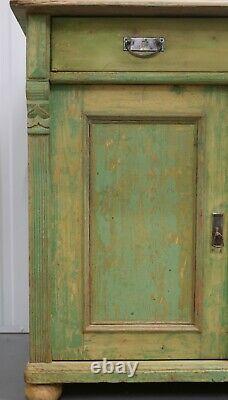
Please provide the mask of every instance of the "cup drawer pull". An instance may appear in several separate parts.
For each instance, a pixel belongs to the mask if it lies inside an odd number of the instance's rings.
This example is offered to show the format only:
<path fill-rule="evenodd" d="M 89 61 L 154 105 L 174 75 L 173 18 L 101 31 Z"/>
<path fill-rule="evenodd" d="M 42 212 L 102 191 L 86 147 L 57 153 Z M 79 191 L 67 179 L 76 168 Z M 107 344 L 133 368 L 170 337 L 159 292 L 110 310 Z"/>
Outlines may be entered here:
<path fill-rule="evenodd" d="M 164 52 L 164 47 L 165 41 L 164 37 L 142 37 L 144 38 L 136 37 L 124 37 L 123 40 L 123 50 L 128 52 L 133 55 L 137 57 L 141 57 L 143 58 L 152 56 L 161 52 Z"/>

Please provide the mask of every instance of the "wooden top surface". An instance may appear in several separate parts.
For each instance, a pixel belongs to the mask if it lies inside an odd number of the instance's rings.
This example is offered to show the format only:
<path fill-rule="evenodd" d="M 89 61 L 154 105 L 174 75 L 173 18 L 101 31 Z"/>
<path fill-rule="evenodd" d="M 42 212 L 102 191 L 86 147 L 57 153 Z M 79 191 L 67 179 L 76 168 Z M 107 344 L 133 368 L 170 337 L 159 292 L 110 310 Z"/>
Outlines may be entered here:
<path fill-rule="evenodd" d="M 223 17 L 228 16 L 228 0 L 156 0 L 11 0 L 10 3 L 13 10 L 23 29 L 25 30 L 25 16 L 29 13 L 46 13 L 52 15 L 86 15 L 88 16 L 93 15 L 110 16 L 108 15 L 119 16 L 123 15 L 134 16 L 204 16 L 215 17 L 219 16 Z"/>
<path fill-rule="evenodd" d="M 123 5 L 121 6 L 128 5 L 135 5 L 156 6 L 163 7 L 167 6 L 174 7 L 181 7 L 186 6 L 184 7 L 195 6 L 223 6 L 227 5 L 228 1 L 226 0 L 11 0 L 12 4 L 25 6 L 54 6 L 59 5 L 64 6 L 73 5 L 77 6 L 78 5 Z"/>

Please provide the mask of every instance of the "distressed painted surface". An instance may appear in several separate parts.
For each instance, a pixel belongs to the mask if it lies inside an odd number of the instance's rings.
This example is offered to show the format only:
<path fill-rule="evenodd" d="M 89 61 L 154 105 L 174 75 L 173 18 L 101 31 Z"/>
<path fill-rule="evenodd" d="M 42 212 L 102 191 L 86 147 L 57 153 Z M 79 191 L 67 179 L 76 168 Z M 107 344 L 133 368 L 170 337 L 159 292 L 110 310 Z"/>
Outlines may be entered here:
<path fill-rule="evenodd" d="M 51 97 L 51 133 L 50 137 L 52 206 L 51 256 L 52 262 L 52 350 L 53 360 L 98 359 L 104 357 L 116 359 L 190 359 L 225 358 L 227 349 L 226 325 L 227 255 L 226 246 L 221 254 L 213 253 L 210 246 L 211 230 L 211 212 L 218 210 L 227 210 L 227 116 L 228 96 L 227 87 L 137 86 L 66 86 L 52 86 Z M 117 311 L 104 301 L 107 293 L 99 293 L 100 304 L 95 305 L 96 317 L 108 318 L 130 318 L 131 304 L 135 307 L 140 288 L 141 294 L 140 300 L 149 308 L 145 310 L 137 303 L 138 315 L 143 320 L 158 320 L 155 311 L 163 321 L 163 327 L 158 326 L 153 332 L 144 327 L 144 332 L 121 330 L 111 331 L 91 332 L 87 329 L 90 313 L 89 292 L 95 281 L 90 282 L 89 264 L 87 192 L 89 163 L 86 142 L 88 131 L 88 121 L 86 115 L 93 120 L 118 118 L 118 123 L 105 126 L 100 123 L 94 124 L 91 131 L 96 140 L 92 145 L 92 152 L 89 157 L 95 173 L 94 155 L 99 154 L 96 163 L 104 160 L 118 166 L 118 156 L 124 158 L 125 167 L 120 171 L 128 180 L 126 187 L 137 182 L 137 190 L 142 191 L 143 207 L 141 214 L 149 233 L 148 238 L 153 237 L 150 225 L 157 213 L 149 214 L 150 206 L 144 190 L 154 195 L 149 183 L 153 183 L 161 194 L 161 204 L 157 193 L 151 204 L 161 213 L 160 208 L 164 203 L 169 214 L 168 225 L 163 224 L 166 247 L 161 251 L 168 254 L 167 232 L 176 234 L 177 227 L 181 227 L 183 246 L 180 252 L 188 254 L 188 261 L 182 280 L 170 279 L 169 263 L 163 262 L 161 269 L 163 278 L 156 269 L 156 280 L 163 283 L 155 293 L 162 299 L 160 308 L 156 308 L 152 299 L 150 304 L 147 294 L 149 267 L 146 263 L 141 276 L 134 258 L 129 258 L 133 266 L 127 268 L 128 280 L 124 282 L 120 267 L 110 288 L 115 293 L 118 279 L 122 286 L 121 296 L 131 295 L 128 306 L 124 305 Z M 137 217 L 138 210 L 133 200 L 128 198 L 126 213 L 129 225 L 124 230 L 129 233 L 130 219 L 134 220 L 135 227 L 134 238 L 137 230 L 140 250 L 146 249 L 142 234 L 145 225 Z M 186 331 L 184 323 L 177 331 L 166 323 L 174 319 L 190 321 L 191 287 L 195 284 L 195 311 L 194 322 L 200 331 Z M 112 157 L 102 153 L 101 136 L 107 141 L 109 135 L 113 140 L 119 137 L 119 144 L 114 146 Z M 122 262 L 127 238 L 123 237 L 121 243 L 116 237 L 111 250 Z M 191 262 L 194 252 L 188 243 L 194 225 L 197 233 L 196 248 L 196 270 L 194 274 Z M 91 173 L 92 202 L 97 181 L 100 189 L 108 176 L 107 167 L 103 166 L 99 182 Z M 104 292 L 105 282 L 110 285 L 114 272 L 109 263 L 109 270 L 104 264 L 100 290 Z M 179 245 L 174 241 L 169 262 L 183 267 L 182 256 L 177 257 Z M 193 199 L 196 187 L 195 178 L 196 152 L 198 165 L 197 182 L 197 207 L 194 222 L 186 212 L 193 213 Z M 161 176 L 163 171 L 170 175 L 166 185 L 152 175 L 146 182 L 143 173 L 151 170 Z M 152 145 L 158 145 L 157 153 L 163 161 L 155 167 L 155 160 L 148 162 L 147 147 L 153 153 Z M 94 224 L 91 228 L 92 236 L 92 253 L 97 250 L 98 233 Z M 114 218 L 119 214 L 118 202 L 110 199 L 109 217 L 115 211 Z M 194 128 L 190 118 L 198 121 L 198 145 L 193 147 Z M 172 182 L 169 198 L 174 207 L 172 216 L 170 205 L 165 200 L 169 186 L 168 182 Z M 175 297 L 165 310 L 165 299 L 169 299 L 168 288 Z M 178 154 L 172 144 L 170 134 L 183 153 Z M 110 177 L 113 181 L 113 194 L 116 180 L 120 176 L 117 172 Z M 186 181 L 176 172 L 180 167 L 185 171 Z M 125 158 L 123 136 L 124 132 L 128 139 Z M 186 121 L 182 126 L 172 122 L 177 118 Z M 136 269 L 136 279 L 130 274 L 131 268 Z M 124 199 L 124 184 L 121 184 L 122 202 Z M 227 224 L 225 219 L 225 242 L 227 242 Z M 160 121 L 148 123 L 148 119 L 152 117 Z M 138 121 L 135 125 L 131 122 L 137 114 Z M 180 307 L 180 300 L 182 294 L 184 308 Z M 156 287 L 151 276 L 150 287 Z M 114 132 L 117 125 L 119 130 L 115 137 Z M 117 223 L 113 229 L 121 230 Z M 186 199 L 186 192 L 189 196 L 189 204 Z M 148 249 L 145 256 L 151 257 Z M 162 253 L 158 247 L 158 258 Z M 177 210 L 178 201 L 182 204 Z M 130 146 L 132 140 L 136 146 Z M 176 278 L 180 276 L 176 269 Z M 101 231 L 103 236 L 106 228 Z"/>
<path fill-rule="evenodd" d="M 96 121 L 90 125 L 90 247 L 91 293 L 91 323 L 95 324 L 177 322 L 194 323 L 194 294 L 195 244 L 194 236 L 196 193 L 196 124 L 179 122 L 147 121 L 140 120 L 135 122 L 121 121 L 101 123 Z"/>
<path fill-rule="evenodd" d="M 228 96 L 227 87 L 211 86 L 213 82 L 225 84 L 227 67 L 227 21 L 223 19 L 197 20 L 169 20 L 155 29 L 158 19 L 154 20 L 154 32 L 160 35 L 160 27 L 167 36 L 169 45 L 167 52 L 149 60 L 137 60 L 122 51 L 123 30 L 116 23 L 99 19 L 87 29 L 88 20 L 81 19 L 85 25 L 78 37 L 75 19 L 58 19 L 59 43 L 53 35 L 54 55 L 53 59 L 66 73 L 50 72 L 49 16 L 32 14 L 28 19 L 28 62 L 27 66 L 29 111 L 30 224 L 30 360 L 36 364 L 26 372 L 26 379 L 33 383 L 105 381 L 105 377 L 97 378 L 86 372 L 89 363 L 48 363 L 52 359 L 56 360 L 135 359 L 146 360 L 134 381 L 222 381 L 227 380 L 227 363 L 216 361 L 206 363 L 206 359 L 227 359 L 227 222 L 225 217 L 224 232 L 225 247 L 221 253 L 211 250 L 211 212 L 216 211 L 227 213 L 228 176 L 227 143 L 227 116 Z M 97 224 L 97 215 L 105 196 L 98 202 L 102 186 L 107 179 L 107 170 L 102 166 L 101 179 L 97 181 L 96 168 L 101 160 L 111 161 L 107 152 L 102 154 L 102 140 L 111 135 L 114 141 L 113 125 L 119 127 L 119 144 L 113 148 L 114 165 L 120 154 L 125 166 L 120 172 L 128 182 L 120 185 L 121 203 L 125 198 L 125 189 L 132 183 L 141 194 L 142 220 L 135 217 L 139 211 L 130 195 L 126 213 L 129 217 L 126 232 L 130 231 L 130 219 L 136 220 L 130 251 L 126 253 L 130 241 L 126 234 L 110 249 L 117 259 L 134 261 L 134 269 L 138 270 L 136 253 L 136 234 L 137 230 L 144 273 L 131 274 L 126 268 L 121 292 L 122 300 L 130 297 L 127 305 L 118 297 L 119 309 L 114 308 L 113 298 L 119 288 L 116 282 L 122 280 L 120 268 L 115 276 L 112 269 L 107 270 L 104 260 L 100 256 L 95 269 L 93 264 L 99 250 L 99 235 L 106 239 L 106 229 Z M 171 278 L 164 261 L 154 280 L 148 281 L 149 268 L 145 261 L 145 255 L 149 259 L 146 245 L 154 234 L 150 222 L 159 215 L 163 203 L 170 216 L 162 231 L 165 249 L 158 248 L 158 262 L 162 254 L 169 253 L 170 262 L 181 267 L 182 263 L 177 243 L 170 254 L 167 231 L 181 226 L 183 242 L 180 252 L 188 254 L 188 261 L 184 269 L 175 268 L 175 277 Z M 169 193 L 169 203 L 164 195 L 170 187 L 162 180 L 157 182 L 154 176 L 146 182 L 144 174 L 152 169 L 162 176 L 162 171 L 173 172 L 170 166 L 172 150 L 175 157 L 175 190 Z M 151 33 L 150 19 L 142 19 L 137 27 L 133 19 L 123 26 L 128 34 L 142 32 L 146 26 Z M 158 142 L 161 162 L 157 165 L 148 163 L 146 150 Z M 101 46 L 91 46 L 88 37 L 98 40 L 103 28 L 113 38 L 111 42 L 105 39 Z M 155 304 L 148 299 L 147 291 L 157 279 L 156 296 L 162 300 Z M 49 109 L 49 77 L 53 81 L 64 80 L 72 85 L 52 86 Z M 162 200 L 155 196 L 150 206 L 146 194 L 154 195 L 149 182 L 154 182 Z M 73 81 L 88 83 L 87 78 L 93 83 L 106 83 L 106 86 L 74 86 Z M 124 152 L 123 129 L 129 141 L 135 141 L 134 152 L 131 146 Z M 179 83 L 210 83 L 210 86 L 173 86 L 179 79 Z M 108 210 L 118 212 L 118 204 L 112 196 Z M 163 83 L 171 86 L 126 85 L 132 83 Z M 88 122 L 92 122 L 90 149 L 88 153 Z M 191 363 L 167 364 L 166 360 L 187 360 Z M 106 282 L 110 287 L 109 303 L 103 302 L 107 291 Z M 185 171 L 186 181 L 177 174 L 178 167 Z M 131 313 L 131 305 L 138 311 L 137 320 Z M 175 155 L 178 147 L 189 151 Z M 109 86 L 108 83 L 126 83 L 121 86 Z M 152 204 L 157 211 L 152 215 L 149 211 Z M 141 135 L 132 134 L 132 124 L 136 132 L 141 131 Z M 191 53 L 186 45 L 188 38 L 191 45 Z M 76 57 L 75 42 L 80 51 Z M 115 171 L 111 179 L 120 177 Z M 120 377 L 113 376 L 112 381 L 119 381 Z M 176 220 L 176 227 L 172 227 L 171 220 Z M 145 226 L 149 234 L 145 241 Z M 203 360 L 199 367 L 195 359 Z M 180 198 L 182 206 L 176 207 Z M 171 203 L 175 205 L 172 216 Z M 109 121 L 104 128 L 103 120 Z M 114 229 L 121 230 L 118 223 Z M 172 149 L 173 140 L 177 146 Z M 192 219 L 187 212 L 192 212 Z"/>
<path fill-rule="evenodd" d="M 36 15 L 34 16 L 28 16 L 27 26 L 28 30 L 27 51 L 27 91 L 28 113 L 29 155 L 29 273 L 30 295 L 30 361 L 35 362 L 50 362 L 51 358 L 50 328 L 51 298 L 50 286 L 51 274 L 49 262 L 49 245 L 52 239 L 49 235 L 49 223 L 50 209 L 49 205 L 50 197 L 50 183 L 49 168 L 50 164 L 49 143 L 49 96 L 50 92 L 49 83 L 49 64 L 50 42 L 49 17 L 44 15 Z"/>
<path fill-rule="evenodd" d="M 51 72 L 50 77 L 52 83 L 59 84 L 124 84 L 168 84 L 181 85 L 186 84 L 190 85 L 194 84 L 207 85 L 228 85 L 228 72 L 216 72 L 212 73 L 208 72 L 143 72 L 140 73 L 136 72 Z"/>
<path fill-rule="evenodd" d="M 48 269 L 48 249 L 47 245 L 48 239 L 48 215 L 49 185 L 49 176 L 48 172 L 49 168 L 48 146 L 46 136 L 29 136 L 29 203 L 30 211 L 29 226 L 30 236 L 29 240 L 30 254 L 30 271 L 29 275 L 30 287 L 30 360 L 34 362 L 50 361 L 51 359 L 49 336 L 50 318 L 50 294 L 49 290 L 50 284 L 50 275 Z"/>
<path fill-rule="evenodd" d="M 167 18 L 94 18 L 57 17 L 52 19 L 52 71 L 160 71 L 189 71 L 220 72 L 227 71 L 228 65 L 228 52 L 227 48 L 228 26 L 226 18 L 210 18 L 198 19 L 187 18 L 183 19 Z M 165 51 L 153 57 L 141 59 L 133 56 L 123 50 L 123 36 L 138 37 L 164 36 L 166 40 Z"/>
<path fill-rule="evenodd" d="M 49 77 L 50 65 L 50 45 L 49 38 L 50 34 L 49 27 L 49 16 L 45 15 L 29 15 L 27 21 L 27 34 L 28 38 L 27 47 L 27 78 L 47 79 Z"/>
<path fill-rule="evenodd" d="M 88 361 L 80 362 L 58 362 L 35 364 L 31 363 L 26 367 L 25 376 L 26 382 L 34 384 L 41 383 L 47 384 L 52 383 L 63 383 L 83 382 L 87 383 L 92 382 L 108 382 L 113 383 L 121 381 L 122 382 L 210 382 L 228 382 L 228 361 L 205 361 L 139 361 L 138 367 L 135 376 L 130 378 L 125 374 L 93 374 L 90 369 L 92 363 Z"/>
<path fill-rule="evenodd" d="M 82 167 L 82 134 L 81 107 L 81 91 L 72 91 L 70 87 L 66 87 L 64 91 L 62 87 L 53 87 L 51 107 L 52 116 L 51 123 L 51 163 L 52 185 L 52 208 L 51 212 L 52 224 L 50 248 L 53 275 L 52 276 L 53 289 L 52 294 L 52 347 L 53 355 L 67 345 L 74 358 L 82 358 L 80 350 L 83 343 L 82 331 L 83 327 L 83 295 L 82 288 L 83 284 L 82 265 L 83 212 L 82 208 L 83 194 Z"/>

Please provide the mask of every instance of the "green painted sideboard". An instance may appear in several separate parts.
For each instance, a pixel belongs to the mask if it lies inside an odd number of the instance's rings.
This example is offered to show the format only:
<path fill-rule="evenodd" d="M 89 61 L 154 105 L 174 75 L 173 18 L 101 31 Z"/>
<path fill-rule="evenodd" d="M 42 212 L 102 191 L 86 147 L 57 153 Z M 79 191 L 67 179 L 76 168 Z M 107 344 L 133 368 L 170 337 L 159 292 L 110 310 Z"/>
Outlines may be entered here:
<path fill-rule="evenodd" d="M 27 398 L 31 400 L 59 399 L 61 392 L 61 384 L 75 382 L 228 382 L 228 340 L 227 336 L 228 306 L 227 234 L 228 194 L 228 3 L 223 1 L 199 2 L 154 2 L 74 1 L 12 0 L 12 7 L 27 35 L 27 79 L 29 167 L 30 259 L 30 361 L 25 372 Z M 113 374 L 99 367 L 101 362 L 111 362 L 115 369 Z M 131 362 L 136 364 L 136 371 L 131 377 L 123 368 Z"/>

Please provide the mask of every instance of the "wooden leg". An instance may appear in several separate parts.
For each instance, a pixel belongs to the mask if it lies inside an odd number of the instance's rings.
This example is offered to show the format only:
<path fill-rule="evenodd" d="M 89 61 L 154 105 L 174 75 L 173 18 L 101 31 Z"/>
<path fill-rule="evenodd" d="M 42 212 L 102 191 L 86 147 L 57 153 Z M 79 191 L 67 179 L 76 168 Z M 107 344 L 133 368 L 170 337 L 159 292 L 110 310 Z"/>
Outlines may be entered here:
<path fill-rule="evenodd" d="M 26 384 L 25 391 L 26 398 L 29 400 L 58 400 L 60 397 L 62 393 L 62 385 L 58 384 L 48 385 L 37 384 L 37 385 L 30 384 Z"/>

